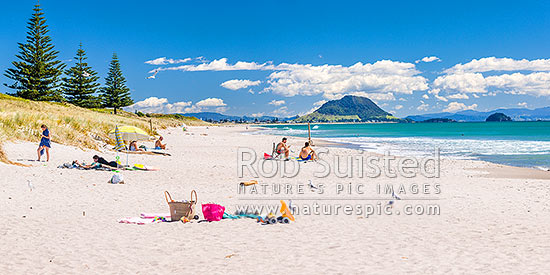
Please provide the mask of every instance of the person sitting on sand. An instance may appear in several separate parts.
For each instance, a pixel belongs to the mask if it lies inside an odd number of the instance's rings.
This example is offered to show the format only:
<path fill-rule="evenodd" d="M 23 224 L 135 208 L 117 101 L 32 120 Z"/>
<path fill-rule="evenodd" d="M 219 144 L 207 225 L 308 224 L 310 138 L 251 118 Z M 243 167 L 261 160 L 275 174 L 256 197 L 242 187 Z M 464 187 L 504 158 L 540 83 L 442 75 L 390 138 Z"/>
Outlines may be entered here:
<path fill-rule="evenodd" d="M 155 149 L 157 150 L 161 150 L 162 148 L 162 150 L 166 149 L 166 144 L 162 144 L 163 138 L 161 135 L 155 143 Z"/>
<path fill-rule="evenodd" d="M 107 161 L 103 158 L 96 155 L 94 155 L 92 164 L 88 165 L 84 165 L 79 163 L 76 159 L 73 163 L 82 168 L 87 169 L 95 169 L 103 167 L 110 168 L 119 168 L 119 165 L 114 161 L 109 162 Z"/>
<path fill-rule="evenodd" d="M 283 137 L 281 142 L 277 145 L 276 150 L 276 151 L 278 154 L 282 154 L 284 153 L 286 158 L 290 157 L 289 156 L 289 147 L 291 146 L 286 144 L 287 140 L 287 138 L 285 137 Z"/>
<path fill-rule="evenodd" d="M 41 140 L 38 149 L 37 148 L 38 160 L 36 161 L 41 161 L 41 155 L 43 154 L 43 150 L 45 151 L 47 158 L 46 162 L 47 160 L 48 162 L 50 157 L 49 152 L 50 147 L 51 149 L 51 139 L 50 135 L 49 130 L 46 125 L 42 124 L 41 127 L 42 132 L 41 136 Z"/>
<path fill-rule="evenodd" d="M 299 159 L 302 160 L 316 160 L 317 158 L 317 156 L 315 152 L 310 146 L 309 142 L 305 142 L 305 146 L 301 149 L 299 156 Z"/>
<path fill-rule="evenodd" d="M 137 141 L 131 141 L 129 145 L 129 150 L 132 151 L 144 151 L 143 149 L 139 148 L 138 149 Z"/>

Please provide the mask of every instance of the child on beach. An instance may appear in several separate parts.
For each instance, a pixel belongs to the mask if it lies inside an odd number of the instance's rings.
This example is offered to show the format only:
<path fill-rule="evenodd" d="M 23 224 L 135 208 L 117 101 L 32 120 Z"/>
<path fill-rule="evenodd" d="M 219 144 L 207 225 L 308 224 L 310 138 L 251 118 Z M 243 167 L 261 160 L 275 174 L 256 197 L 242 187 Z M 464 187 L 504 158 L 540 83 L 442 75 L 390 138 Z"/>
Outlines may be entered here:
<path fill-rule="evenodd" d="M 38 160 L 36 161 L 41 161 L 41 157 L 44 152 L 45 151 L 47 159 L 48 162 L 50 157 L 49 152 L 50 147 L 51 149 L 51 140 L 49 130 L 46 125 L 42 124 L 41 127 L 42 132 L 41 136 L 41 140 L 38 149 L 37 148 Z"/>

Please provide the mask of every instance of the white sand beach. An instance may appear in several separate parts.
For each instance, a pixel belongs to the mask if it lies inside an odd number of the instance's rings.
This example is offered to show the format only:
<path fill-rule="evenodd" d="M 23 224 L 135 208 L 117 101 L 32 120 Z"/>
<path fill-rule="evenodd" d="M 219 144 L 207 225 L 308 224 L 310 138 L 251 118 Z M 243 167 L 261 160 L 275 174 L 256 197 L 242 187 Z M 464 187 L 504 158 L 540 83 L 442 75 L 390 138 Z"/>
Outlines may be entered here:
<path fill-rule="evenodd" d="M 423 274 L 462 273 L 546 273 L 550 268 L 550 179 L 544 172 L 502 166 L 479 161 L 442 159 L 440 178 L 392 178 L 386 177 L 355 179 L 339 178 L 333 174 L 320 180 L 311 176 L 318 167 L 316 162 L 300 163 L 300 173 L 294 178 L 258 178 L 259 183 L 275 184 L 307 185 L 308 180 L 326 185 L 328 195 L 319 198 L 342 198 L 322 203 L 338 204 L 359 196 L 331 194 L 336 184 L 363 182 L 371 192 L 377 184 L 440 184 L 441 194 L 418 195 L 404 194 L 400 196 L 411 200 L 395 200 L 394 209 L 400 209 L 406 204 L 438 203 L 441 211 L 439 215 L 296 215 L 296 221 L 287 225 L 262 225 L 251 219 L 227 220 L 199 223 L 166 222 L 146 225 L 121 224 L 116 221 L 120 218 L 138 216 L 143 212 L 169 212 L 163 193 L 167 189 L 176 200 L 189 199 L 190 190 L 197 190 L 199 204 L 213 202 L 225 206 L 228 213 L 234 212 L 237 205 L 248 203 L 278 203 L 278 196 L 272 195 L 273 201 L 242 199 L 250 198 L 237 193 L 239 181 L 253 179 L 248 175 L 243 180 L 237 177 L 237 151 L 240 146 L 253 148 L 257 153 L 270 152 L 273 142 L 279 141 L 280 137 L 247 134 L 244 126 L 229 127 L 190 127 L 188 132 L 172 129 L 162 131 L 171 156 L 129 155 L 130 163 L 139 163 L 160 168 L 160 171 L 124 171 L 125 184 L 108 184 L 112 172 L 56 168 L 60 164 L 78 159 L 89 161 L 95 153 L 113 161 L 116 153 L 110 151 L 100 152 L 53 144 L 49 163 L 29 161 L 35 159 L 37 144 L 25 142 L 5 144 L 4 148 L 9 158 L 32 166 L 22 167 L 1 163 L 0 223 L 0 274 L 92 274 L 114 274 L 223 273 L 296 273 L 305 274 L 332 273 L 419 273 Z M 328 156 L 358 154 L 355 150 L 330 146 Z M 302 146 L 304 139 L 290 138 L 289 143 L 295 151 Z M 392 197 L 369 193 L 365 197 L 388 198 L 381 201 L 385 205 Z M 311 198 L 314 194 L 307 188 L 304 197 Z M 307 200 L 294 200 L 294 204 L 311 203 Z M 429 196 L 433 201 L 413 200 Z M 324 146 L 320 141 L 314 149 L 318 150 Z M 363 200 L 361 204 L 378 202 Z"/>

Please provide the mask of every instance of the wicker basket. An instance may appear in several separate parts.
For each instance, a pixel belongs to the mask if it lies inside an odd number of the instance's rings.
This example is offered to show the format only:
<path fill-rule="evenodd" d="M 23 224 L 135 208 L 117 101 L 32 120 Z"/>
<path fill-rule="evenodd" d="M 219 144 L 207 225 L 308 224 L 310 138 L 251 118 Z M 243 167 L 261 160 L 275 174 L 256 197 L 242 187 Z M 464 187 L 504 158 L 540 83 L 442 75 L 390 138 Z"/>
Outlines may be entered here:
<path fill-rule="evenodd" d="M 170 209 L 171 221 L 179 221 L 182 217 L 186 217 L 190 220 L 194 219 L 195 213 L 195 206 L 197 202 L 197 195 L 195 190 L 191 190 L 191 200 L 188 202 L 182 202 L 174 201 L 168 191 L 165 191 L 165 197 Z M 194 200 L 192 199 L 194 194 Z"/>

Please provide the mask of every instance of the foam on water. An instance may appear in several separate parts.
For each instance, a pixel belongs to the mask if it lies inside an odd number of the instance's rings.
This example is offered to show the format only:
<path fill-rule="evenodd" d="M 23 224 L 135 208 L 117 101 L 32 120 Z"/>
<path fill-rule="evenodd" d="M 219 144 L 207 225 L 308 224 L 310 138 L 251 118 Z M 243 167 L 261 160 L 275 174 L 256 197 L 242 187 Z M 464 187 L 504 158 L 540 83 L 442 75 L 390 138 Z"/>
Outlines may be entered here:
<path fill-rule="evenodd" d="M 480 155 L 523 155 L 527 154 L 534 155 L 539 155 L 550 154 L 550 141 L 530 141 L 508 140 L 454 139 L 432 138 L 398 137 L 393 138 L 355 137 L 349 138 L 340 138 L 334 139 L 334 141 L 357 145 L 365 150 L 380 153 L 390 151 L 393 155 L 410 156 L 433 154 L 435 148 L 439 148 L 442 155 L 453 156 L 463 158 L 474 158 Z"/>

